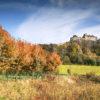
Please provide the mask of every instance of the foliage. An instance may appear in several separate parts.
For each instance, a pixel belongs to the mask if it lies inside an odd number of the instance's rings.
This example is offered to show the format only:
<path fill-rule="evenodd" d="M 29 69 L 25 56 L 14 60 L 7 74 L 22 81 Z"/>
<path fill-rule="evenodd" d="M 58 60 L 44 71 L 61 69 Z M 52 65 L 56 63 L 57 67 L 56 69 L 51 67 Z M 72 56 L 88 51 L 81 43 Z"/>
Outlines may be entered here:
<path fill-rule="evenodd" d="M 70 63 L 74 64 L 78 64 L 91 65 L 96 65 L 100 66 L 100 58 L 99 54 L 100 50 L 99 47 L 100 49 L 100 40 L 94 41 L 96 42 L 92 41 L 88 41 L 83 40 L 79 41 L 70 41 L 63 44 L 57 44 L 59 45 L 55 44 L 45 45 L 41 45 L 42 47 L 50 53 L 52 52 L 50 51 L 57 52 L 59 54 L 63 64 L 70 64 Z"/>
<path fill-rule="evenodd" d="M 45 68 L 49 69 L 48 63 L 50 66 L 50 71 L 54 71 L 56 67 L 60 64 L 61 64 L 61 61 L 59 56 L 55 51 L 55 53 L 53 52 L 49 53 L 45 50 L 39 45 L 35 45 L 30 43 L 28 43 L 24 41 L 18 40 L 14 40 L 9 34 L 9 33 L 2 29 L 0 29 L 0 73 L 4 73 L 8 74 L 13 73 L 18 73 L 16 74 L 25 73 L 23 72 L 31 73 L 35 71 L 38 72 L 43 72 Z"/>
<path fill-rule="evenodd" d="M 70 64 L 71 63 L 70 58 L 66 55 L 65 57 L 64 55 L 62 59 L 63 63 L 64 64 Z"/>
<path fill-rule="evenodd" d="M 58 66 L 59 65 L 62 63 L 60 59 L 60 56 L 55 52 L 52 53 L 47 56 L 47 63 L 46 61 L 47 64 L 44 69 L 46 71 L 51 71 L 55 70 Z"/>

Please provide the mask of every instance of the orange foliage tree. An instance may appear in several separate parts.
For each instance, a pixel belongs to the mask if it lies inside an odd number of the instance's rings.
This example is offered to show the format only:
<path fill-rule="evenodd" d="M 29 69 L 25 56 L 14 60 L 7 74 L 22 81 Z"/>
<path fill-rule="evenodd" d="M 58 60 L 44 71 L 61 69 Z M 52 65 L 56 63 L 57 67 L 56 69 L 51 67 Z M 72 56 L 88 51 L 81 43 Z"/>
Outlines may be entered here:
<path fill-rule="evenodd" d="M 51 53 L 47 53 L 40 45 L 34 45 L 30 43 L 25 42 L 20 40 L 17 40 L 17 41 L 12 38 L 7 32 L 2 29 L 0 29 L 0 71 L 3 72 L 3 71 L 9 73 L 16 73 L 29 72 L 40 71 L 42 72 L 47 71 L 51 71 L 55 70 L 56 67 L 60 64 L 61 64 L 61 61 L 59 55 L 55 52 Z"/>
<path fill-rule="evenodd" d="M 60 57 L 56 52 L 54 52 L 49 54 L 48 53 L 46 60 L 47 60 L 46 65 L 44 69 L 44 71 L 54 71 L 58 66 L 58 65 L 62 64 Z"/>

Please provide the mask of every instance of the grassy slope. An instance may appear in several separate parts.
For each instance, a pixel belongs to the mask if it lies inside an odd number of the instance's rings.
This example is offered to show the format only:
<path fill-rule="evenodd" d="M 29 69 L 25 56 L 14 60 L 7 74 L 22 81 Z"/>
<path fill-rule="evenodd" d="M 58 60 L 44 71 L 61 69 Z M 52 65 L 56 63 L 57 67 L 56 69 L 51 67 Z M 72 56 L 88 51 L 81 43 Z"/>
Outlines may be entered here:
<path fill-rule="evenodd" d="M 79 65 L 60 65 L 58 69 L 59 74 L 67 74 L 67 69 L 70 69 L 72 74 L 84 74 L 92 72 L 96 74 L 96 75 L 100 75 L 100 66 L 93 66 Z"/>

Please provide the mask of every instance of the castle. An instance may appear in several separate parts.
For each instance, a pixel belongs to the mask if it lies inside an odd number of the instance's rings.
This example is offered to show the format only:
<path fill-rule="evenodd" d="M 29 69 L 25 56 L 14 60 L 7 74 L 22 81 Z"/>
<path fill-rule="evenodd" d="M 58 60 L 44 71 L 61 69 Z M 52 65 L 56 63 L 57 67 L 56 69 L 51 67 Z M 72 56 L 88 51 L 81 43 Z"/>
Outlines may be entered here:
<path fill-rule="evenodd" d="M 96 41 L 97 39 L 97 37 L 96 36 L 84 34 L 82 38 L 86 40 Z"/>
<path fill-rule="evenodd" d="M 75 35 L 69 39 L 71 40 L 69 41 L 78 41 L 82 40 L 91 41 L 96 41 L 97 39 L 97 37 L 96 36 L 84 34 L 83 37 L 79 37 Z"/>

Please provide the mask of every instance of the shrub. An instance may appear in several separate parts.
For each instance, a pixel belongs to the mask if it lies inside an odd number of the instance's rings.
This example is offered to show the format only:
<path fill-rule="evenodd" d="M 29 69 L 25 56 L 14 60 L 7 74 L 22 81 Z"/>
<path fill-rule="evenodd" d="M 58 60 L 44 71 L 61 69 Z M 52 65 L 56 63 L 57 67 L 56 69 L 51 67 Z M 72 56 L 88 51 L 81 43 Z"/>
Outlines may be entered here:
<path fill-rule="evenodd" d="M 70 64 L 71 62 L 68 56 L 63 56 L 62 60 L 63 64 Z"/>
<path fill-rule="evenodd" d="M 58 66 L 59 65 L 62 63 L 60 59 L 60 57 L 56 52 L 52 52 L 54 53 L 49 53 L 51 54 L 47 55 L 47 60 L 46 65 L 44 69 L 44 71 L 54 71 Z"/>

